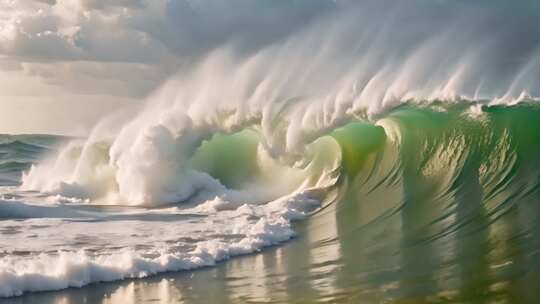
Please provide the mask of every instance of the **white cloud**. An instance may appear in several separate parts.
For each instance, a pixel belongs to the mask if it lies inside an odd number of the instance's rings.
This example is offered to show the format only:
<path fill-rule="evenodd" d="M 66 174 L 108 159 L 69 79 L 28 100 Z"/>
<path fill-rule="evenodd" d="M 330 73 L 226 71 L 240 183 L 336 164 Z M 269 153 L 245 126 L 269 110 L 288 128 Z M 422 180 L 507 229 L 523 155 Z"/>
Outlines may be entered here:
<path fill-rule="evenodd" d="M 289 34 L 313 17 L 331 9 L 335 5 L 329 0 L 299 1 L 292 2 L 235 0 L 227 1 L 209 0 L 203 1 L 189 0 L 82 0 L 30 1 L 0 0 L 0 51 L 5 54 L 29 57 L 35 60 L 99 60 L 159 62 L 163 56 L 184 57 L 195 56 L 229 40 L 243 41 L 246 47 L 255 47 L 272 41 Z"/>
<path fill-rule="evenodd" d="M 189 65 L 215 47 L 232 40 L 239 44 L 246 50 L 253 49 L 286 36 L 314 17 L 325 12 L 334 5 L 331 0 L 285 1 L 215 0 L 0 0 L 0 93 L 2 113 L 10 117 L 9 110 L 20 108 L 42 110 L 36 100 L 43 99 L 50 108 L 55 99 L 59 104 L 72 103 L 71 110 L 77 112 L 76 108 L 86 109 L 88 103 L 96 105 L 96 109 L 103 108 L 103 99 L 114 104 L 114 100 L 134 101 L 141 99 L 170 75 Z M 39 131 L 43 124 L 36 120 L 22 129 Z M 0 133 L 7 131 L 5 122 L 0 128 Z"/>

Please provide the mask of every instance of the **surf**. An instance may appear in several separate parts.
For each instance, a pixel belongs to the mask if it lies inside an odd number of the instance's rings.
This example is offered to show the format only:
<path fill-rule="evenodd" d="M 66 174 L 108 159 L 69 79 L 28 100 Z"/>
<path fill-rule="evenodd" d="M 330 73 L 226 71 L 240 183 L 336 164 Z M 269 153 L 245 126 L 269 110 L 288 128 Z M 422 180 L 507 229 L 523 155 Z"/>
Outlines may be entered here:
<path fill-rule="evenodd" d="M 504 14 L 497 7 L 475 16 L 451 5 L 442 13 L 435 7 L 395 5 L 367 1 L 356 10 L 336 12 L 278 43 L 267 45 L 252 52 L 238 52 L 234 43 L 219 46 L 157 89 L 137 109 L 108 115 L 84 138 L 62 138 L 54 147 L 33 137 L 3 138 L 0 144 L 0 175 L 2 183 L 0 210 L 3 225 L 0 256 L 0 297 L 11 297 L 34 291 L 54 290 L 210 266 L 233 257 L 257 252 L 295 238 L 294 221 L 335 217 L 337 229 L 375 236 L 382 226 L 392 232 L 387 242 L 404 244 L 404 251 L 418 245 L 430 246 L 442 240 L 451 245 L 462 236 L 479 232 L 499 236 L 498 222 L 519 208 L 532 209 L 538 196 L 540 167 L 538 163 L 540 110 L 537 104 L 539 60 L 535 47 L 518 48 L 516 57 L 527 59 L 513 63 L 500 48 L 508 36 L 498 21 Z M 525 229 L 536 229 L 538 220 L 525 212 L 520 220 Z M 428 27 L 410 21 L 420 10 L 432 18 Z M 342 256 L 350 256 L 356 249 L 347 247 Z M 441 257 L 437 266 L 452 262 Z M 338 237 L 324 239 L 331 244 Z"/>

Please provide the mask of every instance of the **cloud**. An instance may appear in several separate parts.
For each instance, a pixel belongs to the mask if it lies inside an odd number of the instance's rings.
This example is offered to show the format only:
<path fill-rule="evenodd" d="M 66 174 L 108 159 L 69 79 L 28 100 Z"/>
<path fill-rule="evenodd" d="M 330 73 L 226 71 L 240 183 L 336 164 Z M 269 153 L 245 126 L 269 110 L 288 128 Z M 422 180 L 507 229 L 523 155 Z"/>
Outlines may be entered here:
<path fill-rule="evenodd" d="M 196 56 L 230 40 L 241 42 L 245 48 L 253 48 L 272 42 L 289 34 L 313 18 L 332 9 L 335 2 L 328 0 L 293 1 L 261 1 L 235 0 L 226 1 L 210 0 L 81 0 L 31 1 L 21 4 L 22 1 L 0 0 L 0 48 L 1 53 L 38 60 L 79 60 L 157 62 L 166 55 L 183 58 Z"/>
<path fill-rule="evenodd" d="M 198 59 L 223 44 L 232 43 L 238 45 L 239 50 L 252 51 L 286 37 L 306 24 L 333 9 L 334 2 L 329 0 L 282 1 L 216 0 L 0 0 L 0 78 L 5 81 L 0 89 L 3 112 L 9 117 L 7 103 L 17 103 L 27 108 L 30 103 L 40 111 L 36 98 L 52 101 L 72 102 L 75 110 L 82 103 L 94 103 L 98 109 L 102 106 L 104 100 L 141 100 L 169 76 L 196 63 Z M 42 131 L 37 119 L 35 125 L 24 127 L 27 131 L 33 128 Z"/>
<path fill-rule="evenodd" d="M 296 1 L 291 2 L 234 0 L 229 1 L 207 0 L 62 0 L 51 1 L 35 0 L 24 1 L 0 0 L 0 54 L 21 62 L 36 62 L 53 65 L 51 69 L 59 62 L 70 62 L 90 61 L 96 64 L 126 63 L 154 65 L 162 68 L 164 74 L 170 73 L 171 66 L 179 66 L 191 62 L 220 45 L 233 40 L 243 49 L 253 49 L 272 42 L 289 34 L 316 16 L 332 8 L 334 2 L 326 0 Z"/>
<path fill-rule="evenodd" d="M 143 0 L 81 0 L 81 4 L 84 8 L 89 9 L 105 10 L 115 8 L 143 8 L 146 6 L 146 2 Z"/>
<path fill-rule="evenodd" d="M 39 2 L 44 3 L 50 5 L 55 5 L 57 1 L 58 0 L 34 0 L 35 2 Z"/>

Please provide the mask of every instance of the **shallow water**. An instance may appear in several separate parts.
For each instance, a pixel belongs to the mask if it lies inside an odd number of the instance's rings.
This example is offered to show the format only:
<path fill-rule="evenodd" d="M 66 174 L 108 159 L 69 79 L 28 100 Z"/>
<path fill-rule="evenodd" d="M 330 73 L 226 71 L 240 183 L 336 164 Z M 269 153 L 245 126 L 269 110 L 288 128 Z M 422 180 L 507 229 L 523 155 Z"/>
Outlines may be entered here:
<path fill-rule="evenodd" d="M 269 248 L 257 254 L 234 258 L 215 267 L 186 272 L 161 274 L 147 279 L 98 284 L 56 292 L 35 293 L 1 301 L 7 303 L 141 303 L 149 302 L 168 303 L 178 302 L 189 303 L 374 303 L 536 303 L 539 293 L 537 288 L 540 277 L 539 251 L 531 248 L 540 241 L 538 235 L 526 234 L 524 230 L 539 230 L 538 226 L 527 227 L 522 214 L 539 213 L 529 204 L 510 212 L 487 232 L 472 232 L 466 236 L 449 236 L 430 243 L 405 244 L 397 240 L 389 223 L 363 229 L 359 224 L 362 220 L 358 215 L 359 210 L 351 205 L 340 207 L 340 225 L 331 210 L 326 210 L 295 227 L 299 234 L 297 238 L 282 246 Z M 492 236 L 499 230 L 505 231 L 504 235 Z M 401 217 L 398 221 L 412 220 Z"/>

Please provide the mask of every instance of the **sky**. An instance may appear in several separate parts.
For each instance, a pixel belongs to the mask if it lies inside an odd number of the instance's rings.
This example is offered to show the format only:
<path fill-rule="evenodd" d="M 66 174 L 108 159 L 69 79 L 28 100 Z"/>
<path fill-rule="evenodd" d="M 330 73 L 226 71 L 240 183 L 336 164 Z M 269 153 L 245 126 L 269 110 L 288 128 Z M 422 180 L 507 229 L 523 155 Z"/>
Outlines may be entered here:
<path fill-rule="evenodd" d="M 366 19 L 378 26 L 374 30 L 389 33 L 386 38 L 377 37 L 366 43 L 383 45 L 382 54 L 389 49 L 406 49 L 403 43 L 415 46 L 416 41 L 407 41 L 400 28 L 414 28 L 411 37 L 421 36 L 444 24 L 437 19 L 460 19 L 462 15 L 469 15 L 465 20 L 486 19 L 486 22 L 455 23 L 459 38 L 471 44 L 492 39 L 492 45 L 484 54 L 493 58 L 477 71 L 505 73 L 512 70 L 507 67 L 520 66 L 533 54 L 540 54 L 540 2 L 536 0 L 413 0 L 143 0 L 0 0 L 0 133 L 48 133 L 86 135 L 95 123 L 109 113 L 125 108 L 136 107 L 172 76 L 187 71 L 208 54 L 222 46 L 231 46 L 239 57 L 284 41 L 307 28 L 312 28 L 311 35 L 323 32 L 326 25 L 318 20 L 330 19 L 337 23 L 342 16 L 333 12 L 354 9 L 363 10 L 361 14 L 349 14 L 348 19 L 352 34 L 346 37 L 343 49 L 350 48 L 358 38 L 353 35 L 371 26 Z M 388 20 L 372 14 L 391 11 L 403 11 L 404 19 Z M 451 41 L 444 41 L 450 48 L 463 49 L 465 45 L 453 45 Z M 449 51 L 448 56 L 458 57 L 459 53 Z M 398 28 L 384 29 L 389 23 Z M 369 4 L 354 6 L 362 1 Z"/>
<path fill-rule="evenodd" d="M 241 52 L 250 52 L 287 36 L 316 18 L 334 9 L 335 2 L 328 0 L 290 1 L 211 0 L 0 0 L 0 133 L 41 133 L 86 134 L 93 124 L 108 112 L 138 104 L 170 76 L 190 67 L 199 58 L 219 46 L 233 41 Z"/>

